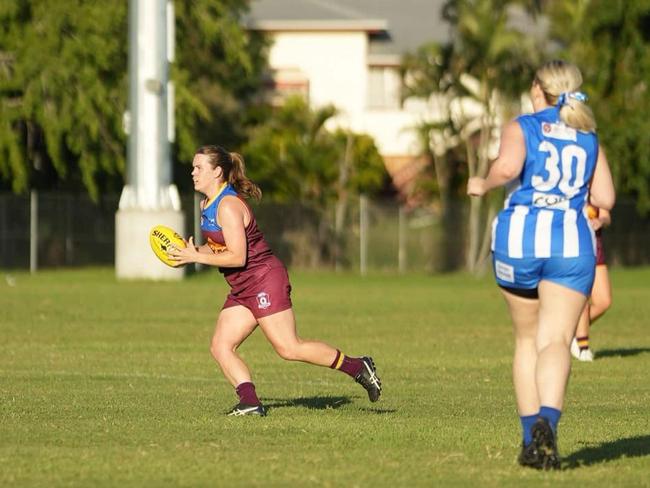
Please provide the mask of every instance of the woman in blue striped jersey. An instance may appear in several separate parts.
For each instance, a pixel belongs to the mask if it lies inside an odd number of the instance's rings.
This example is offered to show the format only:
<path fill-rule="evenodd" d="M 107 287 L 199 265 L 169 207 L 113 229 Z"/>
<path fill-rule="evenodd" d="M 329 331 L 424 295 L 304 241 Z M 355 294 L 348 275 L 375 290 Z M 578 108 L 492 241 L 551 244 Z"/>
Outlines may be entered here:
<path fill-rule="evenodd" d="M 593 283 L 595 263 L 595 239 L 584 208 L 587 203 L 608 210 L 614 206 L 615 192 L 607 159 L 595 133 L 596 124 L 585 94 L 579 91 L 583 77 L 577 67 L 567 62 L 556 60 L 547 63 L 538 69 L 530 90 L 534 113 L 521 116 L 504 126 L 499 153 L 486 178 L 473 177 L 468 180 L 467 193 L 479 197 L 494 188 L 506 185 L 507 197 L 503 209 L 493 223 L 492 252 L 496 280 L 507 303 L 514 326 L 515 342 L 513 378 L 518 410 L 523 428 L 523 442 L 519 463 L 540 469 L 558 469 L 560 465 L 556 442 L 557 425 L 561 414 L 571 364 L 569 346 Z"/>

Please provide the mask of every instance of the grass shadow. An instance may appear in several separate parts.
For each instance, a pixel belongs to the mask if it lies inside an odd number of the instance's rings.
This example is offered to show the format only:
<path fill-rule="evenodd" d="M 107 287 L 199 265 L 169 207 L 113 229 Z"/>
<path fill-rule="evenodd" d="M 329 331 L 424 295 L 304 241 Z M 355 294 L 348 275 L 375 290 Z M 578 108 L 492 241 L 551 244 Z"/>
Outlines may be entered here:
<path fill-rule="evenodd" d="M 397 410 L 396 409 L 376 408 L 371 408 L 366 407 L 359 409 L 361 410 L 369 413 L 380 414 L 388 414 L 397 412 Z"/>
<path fill-rule="evenodd" d="M 623 458 L 641 457 L 650 455 L 650 435 L 644 435 L 607 442 L 602 443 L 596 446 L 583 448 L 575 452 L 563 459 L 564 469 L 574 469 Z"/>
<path fill-rule="evenodd" d="M 633 356 L 641 354 L 650 352 L 650 348 L 644 347 L 642 348 L 635 348 L 613 349 L 607 349 L 596 351 L 595 356 L 596 358 L 617 357 L 622 357 Z"/>
<path fill-rule="evenodd" d="M 314 397 L 304 397 L 292 399 L 268 399 L 263 402 L 267 410 L 275 408 L 303 408 L 321 410 L 332 409 L 336 409 L 353 402 L 348 396 L 316 396 Z M 360 409 L 369 413 L 380 414 L 396 413 L 396 409 L 389 409 L 364 407 Z"/>
<path fill-rule="evenodd" d="M 347 404 L 351 403 L 351 399 L 346 396 L 315 396 L 313 397 L 304 397 L 292 399 L 270 399 L 264 402 L 264 404 L 267 409 L 278 408 L 286 408 L 301 407 L 309 409 L 315 409 L 319 410 L 330 409 L 336 409 Z"/>

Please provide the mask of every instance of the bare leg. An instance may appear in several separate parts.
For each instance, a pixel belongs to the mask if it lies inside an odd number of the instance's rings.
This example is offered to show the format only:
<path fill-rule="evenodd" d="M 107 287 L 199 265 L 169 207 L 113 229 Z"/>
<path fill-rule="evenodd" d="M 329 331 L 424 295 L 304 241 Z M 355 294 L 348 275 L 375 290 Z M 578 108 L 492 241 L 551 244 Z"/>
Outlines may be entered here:
<path fill-rule="evenodd" d="M 591 308 L 589 302 L 587 302 L 580 316 L 576 330 L 575 337 L 585 337 L 589 335 L 590 325 L 590 310 Z"/>
<path fill-rule="evenodd" d="M 612 302 L 612 297 L 611 286 L 609 278 L 608 269 L 606 265 L 598 265 L 596 268 L 594 284 L 591 297 L 590 316 L 590 320 L 592 323 L 604 314 L 609 308 Z"/>
<path fill-rule="evenodd" d="M 565 392 L 570 372 L 571 364 L 569 346 L 575 332 L 578 320 L 584 308 L 586 301 L 586 296 L 578 292 L 558 284 L 547 281 L 541 281 L 538 288 L 540 297 L 539 320 L 537 339 L 537 349 L 538 353 L 536 371 L 536 381 L 539 394 L 540 404 L 562 410 Z"/>
<path fill-rule="evenodd" d="M 265 335 L 277 353 L 285 360 L 300 361 L 322 366 L 330 366 L 337 356 L 337 350 L 323 342 L 304 340 L 298 337 L 297 334 L 294 314 L 292 308 L 260 319 L 259 320 L 259 325 Z"/>
<path fill-rule="evenodd" d="M 251 382 L 251 375 L 247 366 L 236 352 L 236 348 L 253 332 L 257 325 L 256 319 L 248 309 L 242 306 L 234 306 L 222 310 L 219 315 L 210 348 L 212 355 L 219 365 L 223 373 L 230 383 L 235 387 L 244 382 Z"/>
<path fill-rule="evenodd" d="M 514 328 L 515 342 L 515 348 L 512 373 L 519 416 L 529 416 L 539 413 L 540 403 L 535 378 L 537 355 L 536 341 L 539 303 L 538 299 L 529 299 L 520 297 L 503 290 L 501 290 L 509 309 Z"/>

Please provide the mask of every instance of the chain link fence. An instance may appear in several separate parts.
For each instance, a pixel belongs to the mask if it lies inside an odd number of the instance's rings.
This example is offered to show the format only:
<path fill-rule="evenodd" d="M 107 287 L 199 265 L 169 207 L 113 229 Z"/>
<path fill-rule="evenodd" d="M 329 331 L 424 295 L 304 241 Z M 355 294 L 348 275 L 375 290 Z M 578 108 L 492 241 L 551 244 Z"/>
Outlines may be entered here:
<path fill-rule="evenodd" d="M 362 197 L 348 202 L 337 225 L 336 208 L 315 208 L 301 204 L 259 203 L 254 208 L 258 222 L 274 252 L 291 268 L 328 268 L 345 270 L 403 272 L 413 271 L 440 272 L 463 269 L 465 255 L 467 202 L 461 199 L 450 206 L 444 216 L 432 208 L 405 208 L 394 201 L 369 199 Z M 6 269 L 29 269 L 74 266 L 113 265 L 115 260 L 115 216 L 120 195 L 104 195 L 95 203 L 85 195 L 34 192 L 30 195 L 0 194 L 0 267 Z M 635 211 L 633 202 L 618 202 L 612 214 L 612 226 L 604 232 L 606 256 L 612 265 L 650 265 L 650 218 L 640 218 Z M 181 201 L 186 223 L 185 235 L 196 234 L 198 201 L 194 195 L 184 195 Z"/>

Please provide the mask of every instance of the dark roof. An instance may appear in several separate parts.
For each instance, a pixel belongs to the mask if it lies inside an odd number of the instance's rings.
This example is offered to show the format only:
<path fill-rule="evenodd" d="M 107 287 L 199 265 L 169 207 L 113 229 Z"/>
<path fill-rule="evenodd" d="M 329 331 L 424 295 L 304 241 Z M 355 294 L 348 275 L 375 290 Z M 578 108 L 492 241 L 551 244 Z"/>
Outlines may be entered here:
<path fill-rule="evenodd" d="M 252 0 L 251 11 L 246 21 L 248 27 L 252 29 L 267 30 L 364 30 L 370 33 L 370 56 L 397 56 L 413 51 L 423 44 L 429 42 L 447 42 L 450 37 L 450 26 L 441 18 L 441 10 L 446 0 Z"/>

